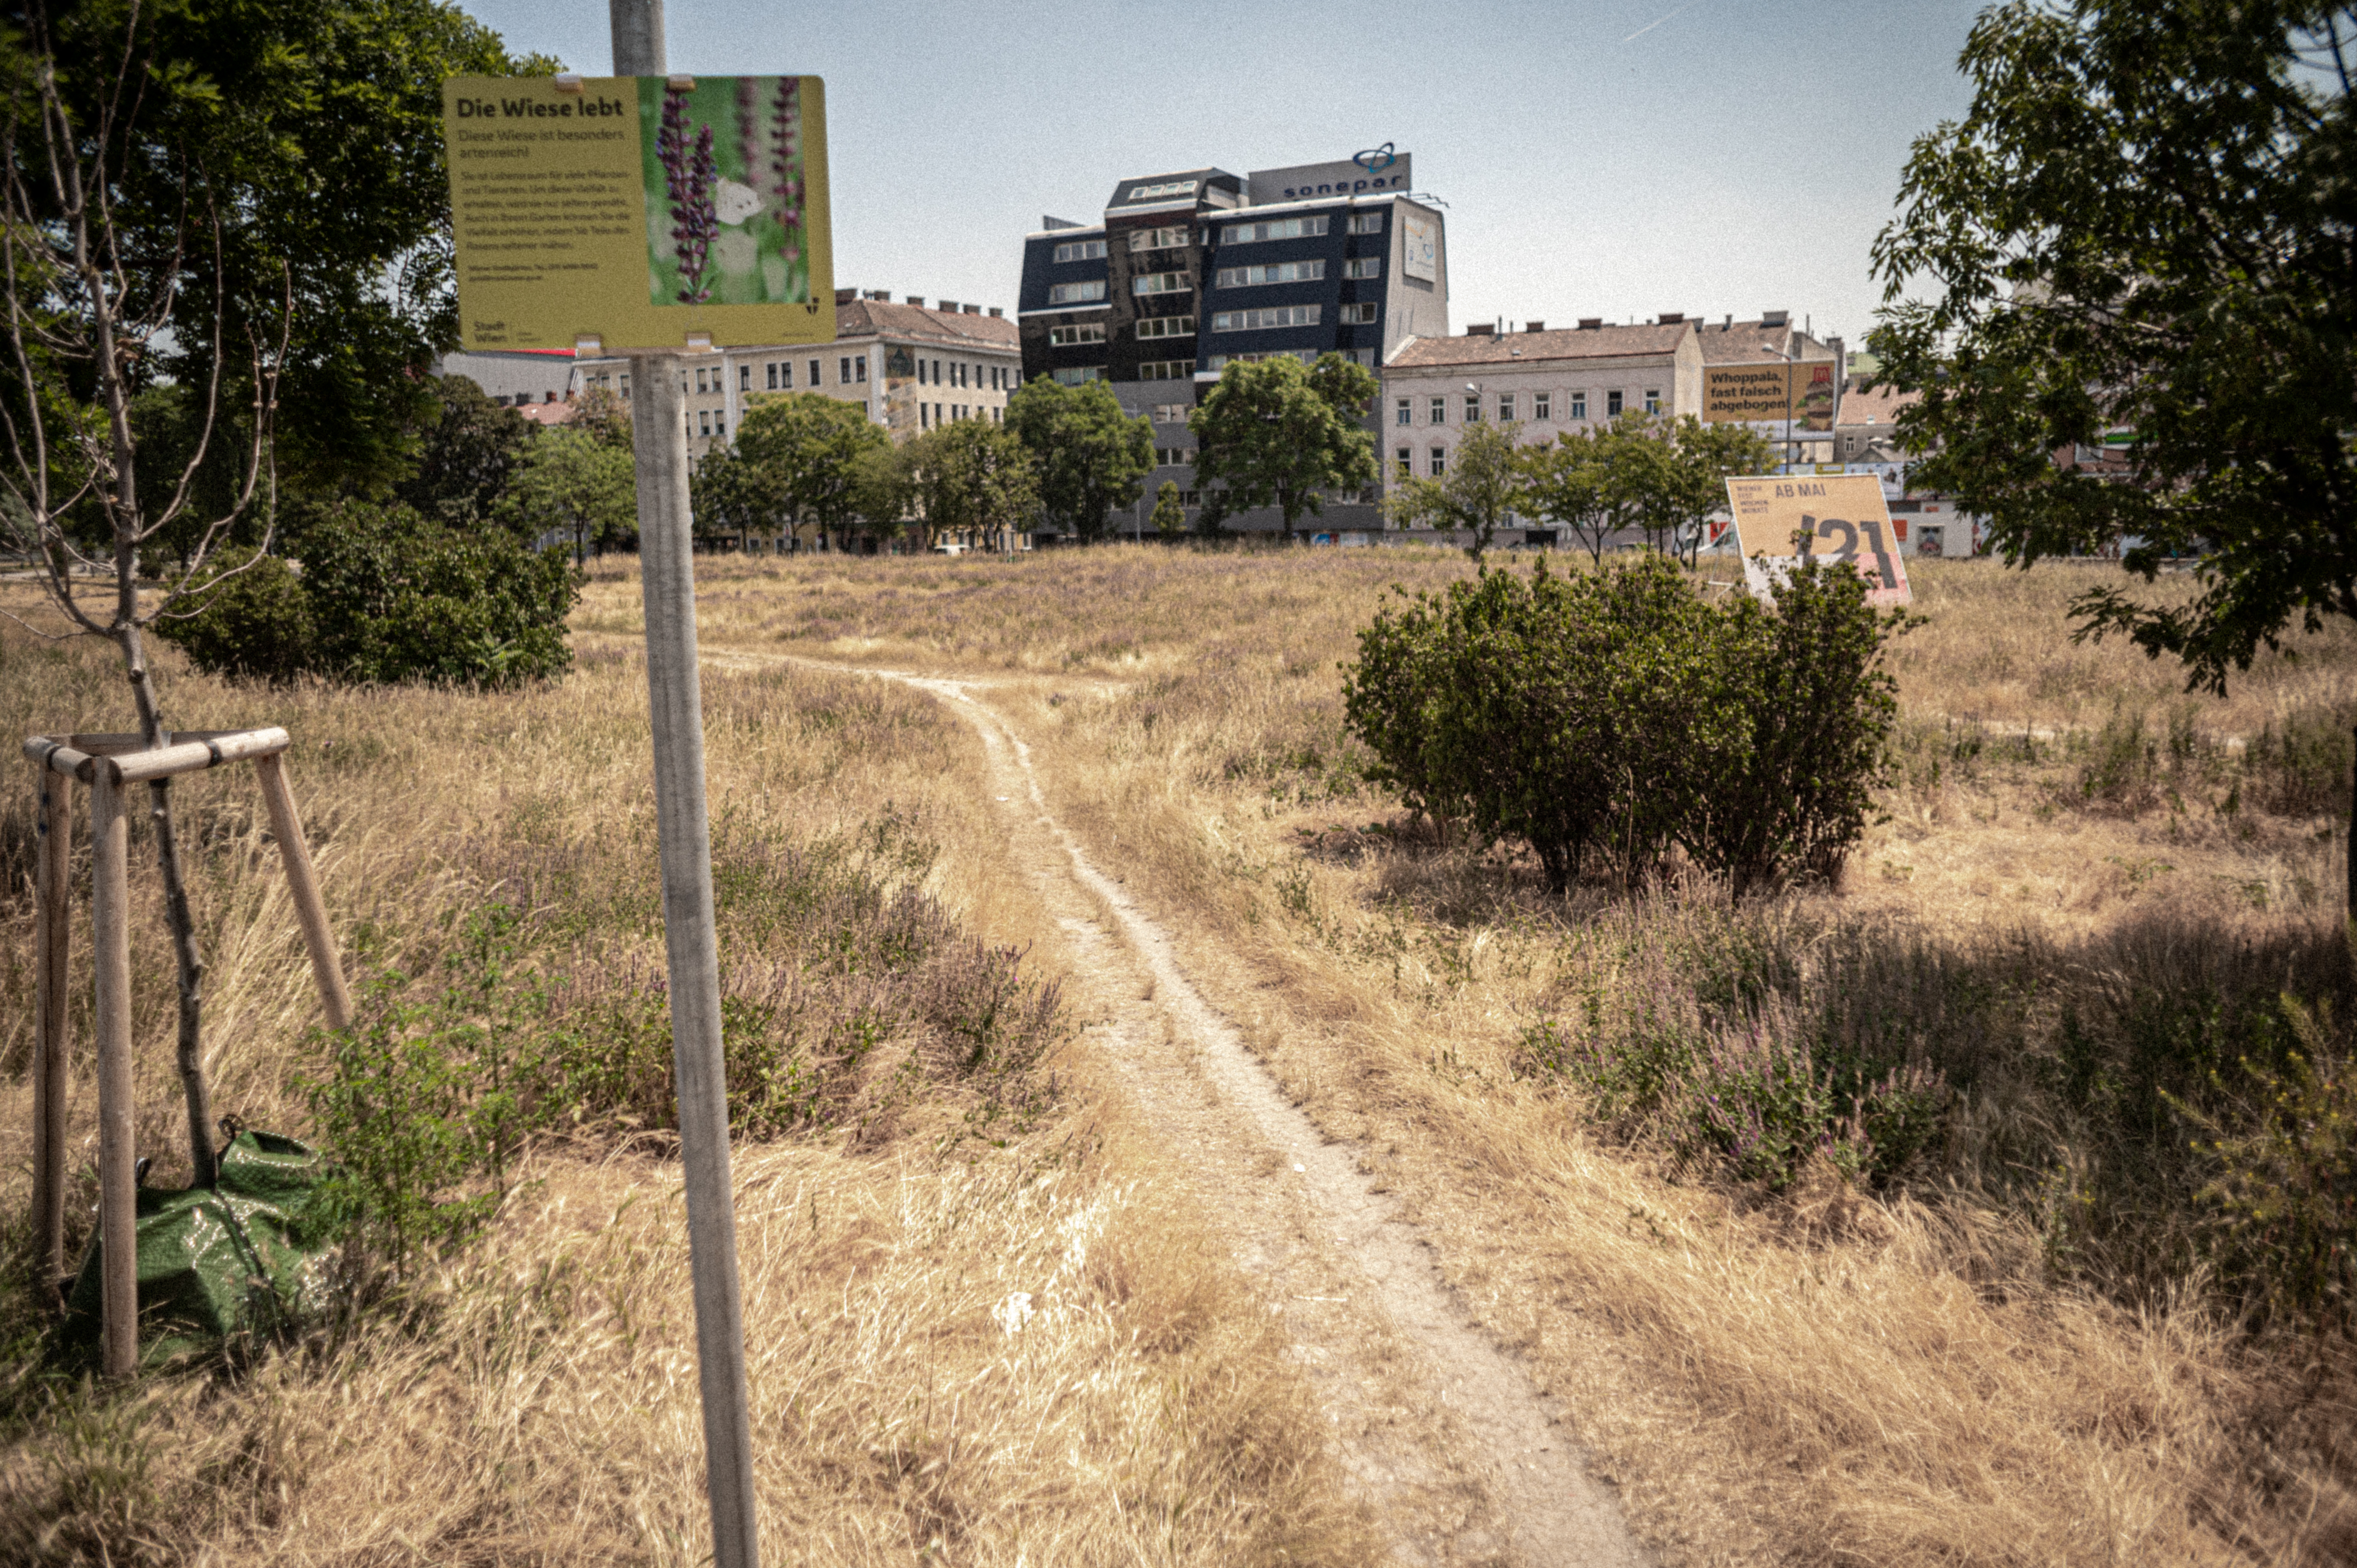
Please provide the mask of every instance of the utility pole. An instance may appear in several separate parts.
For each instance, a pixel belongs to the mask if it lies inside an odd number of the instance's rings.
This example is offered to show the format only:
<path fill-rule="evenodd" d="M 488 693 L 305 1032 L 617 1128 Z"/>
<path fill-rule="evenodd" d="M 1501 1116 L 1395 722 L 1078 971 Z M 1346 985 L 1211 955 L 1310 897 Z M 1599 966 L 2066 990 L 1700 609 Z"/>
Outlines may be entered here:
<path fill-rule="evenodd" d="M 758 1568 L 759 1558 L 741 1299 L 735 1234 L 694 607 L 684 399 L 675 353 L 642 350 L 630 358 L 636 391 L 633 433 L 663 911 L 707 1477 L 716 1568 Z M 614 73 L 625 77 L 667 75 L 662 0 L 609 0 Z"/>

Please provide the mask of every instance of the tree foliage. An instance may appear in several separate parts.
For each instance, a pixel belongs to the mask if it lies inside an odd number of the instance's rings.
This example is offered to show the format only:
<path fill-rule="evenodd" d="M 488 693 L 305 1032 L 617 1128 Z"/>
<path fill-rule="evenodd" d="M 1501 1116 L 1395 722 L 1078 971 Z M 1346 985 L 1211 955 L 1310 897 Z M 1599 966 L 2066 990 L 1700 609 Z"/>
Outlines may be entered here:
<path fill-rule="evenodd" d="M 1005 424 L 1030 452 L 1036 466 L 1041 515 L 1053 527 L 1092 542 L 1105 535 L 1111 512 L 1135 504 L 1142 492 L 1142 482 L 1156 465 L 1151 421 L 1125 414 L 1111 390 L 1100 382 L 1068 388 L 1042 375 L 1019 387 L 1009 398 Z"/>
<path fill-rule="evenodd" d="M 435 378 L 436 413 L 425 430 L 414 468 L 393 489 L 394 498 L 425 516 L 463 529 L 490 521 L 513 476 L 525 462 L 535 429 L 517 410 L 496 403 L 475 381 L 457 374 Z"/>
<path fill-rule="evenodd" d="M 2198 554 L 2199 594 L 2183 603 L 2098 587 L 2076 600 L 2080 637 L 2126 634 L 2150 654 L 2178 655 L 2193 684 L 2217 689 L 2291 624 L 2357 613 L 2357 129 L 2349 90 L 2357 8 L 2322 0 L 2016 0 L 1982 13 L 1960 61 L 1975 88 L 1970 113 L 1916 142 L 1902 184 L 1900 213 L 1878 239 L 1873 258 L 1890 303 L 1870 339 L 1888 378 L 1924 394 L 1899 421 L 1918 481 L 1952 493 L 2012 563 L 2115 549 L 2148 583 L 2169 558 Z M 2124 437 L 2126 477 L 2102 476 L 2067 458 Z M 1905 300 L 1919 279 L 1932 285 L 1928 300 Z"/>
<path fill-rule="evenodd" d="M 1329 352 L 1308 368 L 1287 355 L 1250 363 L 1232 360 L 1189 420 L 1197 440 L 1196 475 L 1205 490 L 1200 518 L 1205 530 L 1215 530 L 1231 515 L 1269 506 L 1278 510 L 1288 537 L 1301 515 L 1321 512 L 1320 492 L 1332 489 L 1356 490 L 1373 484 L 1378 475 L 1373 439 L 1363 420 L 1379 386 L 1371 371 Z"/>
<path fill-rule="evenodd" d="M 1397 481 L 1383 505 L 1388 519 L 1395 527 L 1426 527 L 1470 532 L 1468 555 L 1480 562 L 1498 531 L 1523 502 L 1524 482 L 1521 465 L 1520 423 L 1481 423 L 1471 426 L 1451 454 L 1448 468 L 1438 479 L 1409 476 Z"/>
<path fill-rule="evenodd" d="M 940 425 L 899 448 L 906 465 L 914 511 L 929 545 L 953 530 L 985 534 L 1019 529 L 1038 511 L 1040 492 L 1037 464 L 1031 452 L 1009 427 L 980 420 L 963 420 Z"/>
<path fill-rule="evenodd" d="M 869 517 L 867 509 L 875 498 L 862 486 L 874 478 L 874 460 L 890 452 L 890 437 L 868 419 L 863 405 L 813 393 L 783 393 L 757 401 L 740 422 L 732 450 L 737 467 L 728 478 L 734 504 L 766 528 L 798 532 L 806 526 L 834 533 Z M 898 508 L 884 527 L 898 523 Z"/>
<path fill-rule="evenodd" d="M 498 502 L 497 515 L 521 540 L 533 541 L 557 531 L 573 535 L 576 561 L 585 561 L 588 551 L 624 547 L 635 543 L 637 521 L 634 457 L 629 449 L 602 439 L 594 432 L 561 425 L 542 431 L 530 444 Z"/>
<path fill-rule="evenodd" d="M 1166 480 L 1159 488 L 1151 518 L 1152 523 L 1157 534 L 1167 538 L 1186 532 L 1187 521 L 1179 489 L 1175 481 Z"/>

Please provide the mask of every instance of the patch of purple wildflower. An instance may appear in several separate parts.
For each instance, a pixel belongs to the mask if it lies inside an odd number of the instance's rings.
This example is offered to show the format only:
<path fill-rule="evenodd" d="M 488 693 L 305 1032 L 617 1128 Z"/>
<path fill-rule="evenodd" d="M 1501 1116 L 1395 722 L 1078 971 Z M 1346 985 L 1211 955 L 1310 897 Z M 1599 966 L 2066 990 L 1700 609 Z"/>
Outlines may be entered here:
<path fill-rule="evenodd" d="M 657 141 L 658 157 L 663 166 L 682 287 L 677 296 L 681 303 L 700 304 L 710 300 L 710 290 L 703 283 L 711 244 L 719 229 L 715 201 L 717 173 L 711 126 L 699 125 L 692 140 L 688 135 L 687 91 L 677 89 L 667 90 Z"/>

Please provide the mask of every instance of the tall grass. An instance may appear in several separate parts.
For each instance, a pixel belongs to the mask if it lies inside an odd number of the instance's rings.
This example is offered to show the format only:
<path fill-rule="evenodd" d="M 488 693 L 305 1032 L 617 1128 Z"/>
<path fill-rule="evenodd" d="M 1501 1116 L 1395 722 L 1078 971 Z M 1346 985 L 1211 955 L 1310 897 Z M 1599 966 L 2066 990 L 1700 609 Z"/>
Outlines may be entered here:
<path fill-rule="evenodd" d="M 1987 564 L 1932 564 L 1917 578 L 1925 624 L 1895 648 L 1905 713 L 1895 784 L 1841 888 L 1736 907 L 1700 882 L 1547 897 L 1530 863 L 1437 842 L 1375 790 L 1340 727 L 1336 669 L 1386 582 L 1427 588 L 1468 569 L 1438 553 L 1375 552 L 1226 557 L 1110 550 L 1054 564 L 913 564 L 856 575 L 827 564 L 763 564 L 715 599 L 711 635 L 835 659 L 974 671 L 1040 756 L 1058 811 L 1178 936 L 1191 969 L 1285 1080 L 1420 1214 L 1459 1289 L 1575 1405 L 1666 1558 L 1701 1561 L 1763 1540 L 1801 1556 L 1877 1563 L 2338 1562 L 2357 1549 L 2357 1386 L 2327 1262 L 2348 1162 L 2350 968 L 2336 905 L 2347 797 L 2334 750 L 2357 639 L 2339 625 L 2261 660 L 2228 699 L 2184 695 L 2173 672 L 2116 645 L 2072 645 L 2063 610 L 2092 568 L 2008 575 Z M 824 626 L 755 615 L 825 582 L 834 604 Z"/>
<path fill-rule="evenodd" d="M 338 932 L 365 999 L 361 1026 L 339 1042 L 321 1036 L 299 939 L 249 781 L 227 768 L 178 787 L 201 947 L 216 1107 L 245 1123 L 330 1140 L 383 1208 L 388 1192 L 472 1208 L 415 1230 L 373 1305 L 257 1352 L 103 1391 L 52 1370 L 38 1344 L 40 1284 L 25 1273 L 30 1015 L 30 790 L 0 798 L 0 1233 L 9 1258 L 0 1313 L 0 1561 L 696 1562 L 708 1554 L 679 1183 L 667 1152 L 671 1112 L 642 668 L 629 651 L 588 646 L 565 684 L 508 693 L 223 686 L 160 661 L 166 711 L 177 726 L 284 724 L 296 738 L 288 762 Z M 1361 1562 L 1370 1552 L 1266 1317 L 1184 1214 L 1136 1182 L 1135 1133 L 1059 1047 L 1070 1026 L 1055 972 L 1032 957 L 1048 922 L 1000 857 L 967 734 L 921 696 L 843 677 L 706 671 L 705 692 L 738 1160 L 738 1213 L 765 1553 L 777 1562 Z M 171 1057 L 172 980 L 151 876 L 134 875 L 136 1139 L 166 1186 L 186 1179 Z M 0 635 L 0 710 L 18 733 L 121 727 L 119 680 L 102 647 L 45 644 Z M 85 1225 L 94 1192 L 87 936 L 77 930 L 70 1213 Z M 397 1134 L 442 1118 L 441 1165 Z M 453 1091 L 419 1106 L 421 1060 Z"/>

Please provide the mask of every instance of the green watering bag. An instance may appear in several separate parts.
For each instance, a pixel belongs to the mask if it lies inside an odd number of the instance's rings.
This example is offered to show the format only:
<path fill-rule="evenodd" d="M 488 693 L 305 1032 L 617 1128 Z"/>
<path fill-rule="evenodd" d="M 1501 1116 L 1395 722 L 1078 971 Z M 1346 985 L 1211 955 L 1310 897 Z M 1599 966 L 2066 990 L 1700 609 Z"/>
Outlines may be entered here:
<path fill-rule="evenodd" d="M 305 1207 L 328 1171 L 322 1157 L 301 1142 L 264 1132 L 239 1133 L 220 1156 L 217 1187 L 179 1190 L 141 1188 L 136 1197 L 136 1276 L 145 1361 L 153 1362 L 203 1349 L 224 1337 L 246 1332 L 267 1333 L 317 1306 L 329 1234 L 312 1235 L 305 1223 Z M 102 1235 L 93 1232 L 69 1293 L 63 1333 L 68 1343 L 95 1344 L 101 1325 Z"/>

